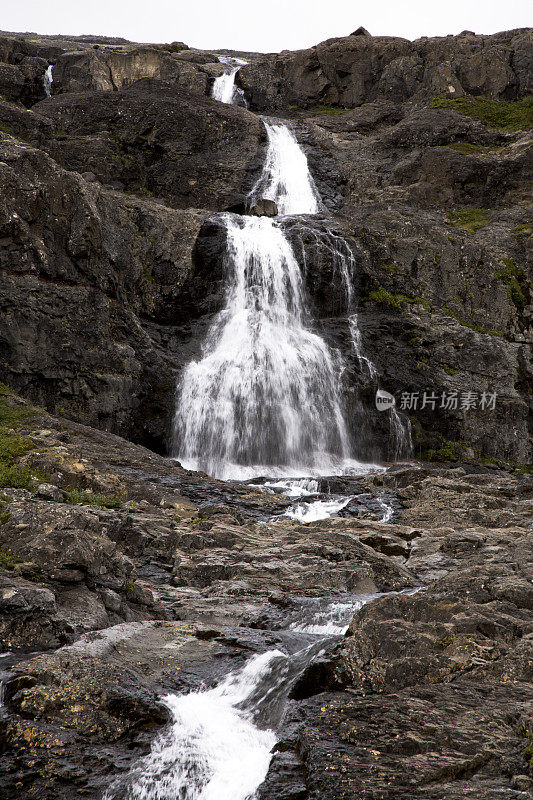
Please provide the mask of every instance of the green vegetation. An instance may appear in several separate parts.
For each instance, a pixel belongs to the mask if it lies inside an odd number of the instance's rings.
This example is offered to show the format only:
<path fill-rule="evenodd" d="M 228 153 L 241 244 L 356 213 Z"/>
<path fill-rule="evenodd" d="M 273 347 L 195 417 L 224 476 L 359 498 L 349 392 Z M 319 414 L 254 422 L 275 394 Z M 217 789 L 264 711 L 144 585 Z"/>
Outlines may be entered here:
<path fill-rule="evenodd" d="M 515 101 L 501 101 L 491 100 L 485 97 L 464 96 L 457 98 L 437 98 L 432 104 L 432 108 L 454 110 L 467 116 L 478 119 L 489 126 L 505 131 L 529 130 L 533 128 L 533 98 L 525 98 Z"/>
<path fill-rule="evenodd" d="M 343 107 L 335 105 L 320 105 L 315 108 L 310 112 L 316 115 L 328 115 L 332 116 L 341 115 L 346 113 L 350 110 Z"/>
<path fill-rule="evenodd" d="M 20 557 L 13 553 L 11 549 L 0 548 L 0 568 L 7 569 L 13 569 L 17 563 L 21 563 Z"/>
<path fill-rule="evenodd" d="M 462 448 L 464 445 L 460 442 L 456 442 L 448 440 L 443 440 L 442 445 L 438 450 L 430 449 L 421 454 L 421 456 L 424 460 L 431 461 L 455 461 L 460 459 L 462 454 Z"/>
<path fill-rule="evenodd" d="M 183 43 L 179 42 L 173 42 L 167 44 L 153 45 L 154 49 L 155 49 L 172 53 L 178 53 L 188 49 Z"/>
<path fill-rule="evenodd" d="M 449 148 L 464 154 L 493 153 L 501 151 L 504 148 L 500 146 L 489 146 L 477 144 L 473 144 L 468 142 L 455 142 L 448 145 Z"/>
<path fill-rule="evenodd" d="M 32 473 L 28 467 L 20 465 L 16 462 L 35 447 L 34 443 L 28 437 L 20 435 L 14 430 L 28 418 L 35 414 L 35 410 L 26 406 L 9 403 L 5 396 L 0 396 L 0 486 L 4 487 L 28 489 L 32 488 L 33 478 Z M 1 391 L 10 392 L 7 388 L 0 386 Z"/>
<path fill-rule="evenodd" d="M 529 767 L 533 770 L 533 732 L 529 732 L 529 743 L 523 753 L 523 757 L 528 763 Z"/>
<path fill-rule="evenodd" d="M 10 516 L 10 511 L 6 506 L 11 502 L 13 498 L 9 496 L 5 495 L 0 495 L 0 525 L 6 524 L 9 520 Z"/>
<path fill-rule="evenodd" d="M 504 336 L 504 332 L 500 330 L 490 330 L 485 328 L 481 326 L 465 320 L 461 318 L 447 306 L 443 306 L 442 311 L 447 315 L 453 318 L 460 324 L 466 327 L 479 333 L 502 337 Z"/>
<path fill-rule="evenodd" d="M 533 220 L 519 225 L 514 227 L 510 232 L 514 235 L 533 235 Z"/>
<path fill-rule="evenodd" d="M 146 282 L 154 284 L 156 282 L 154 277 L 150 269 L 151 268 L 145 268 L 143 272 L 143 276 Z"/>
<path fill-rule="evenodd" d="M 122 507 L 123 501 L 119 498 L 105 495 L 88 491 L 82 491 L 71 489 L 66 491 L 65 503 L 75 505 L 91 505 L 106 508 L 117 509 Z"/>
<path fill-rule="evenodd" d="M 393 263 L 383 262 L 378 265 L 378 269 L 382 270 L 386 272 L 391 275 L 394 275 L 398 273 L 398 266 Z"/>
<path fill-rule="evenodd" d="M 450 635 L 445 637 L 437 642 L 437 645 L 443 648 L 443 649 L 451 645 L 458 637 L 455 635 Z"/>
<path fill-rule="evenodd" d="M 400 310 L 407 304 L 422 305 L 428 310 L 431 306 L 430 302 L 420 297 L 412 297 L 401 294 L 394 294 L 390 292 L 381 285 L 377 289 L 372 291 L 368 294 L 366 299 L 370 300 L 381 305 Z"/>
<path fill-rule="evenodd" d="M 500 280 L 506 285 L 509 298 L 514 305 L 520 310 L 523 310 L 526 304 L 526 300 L 527 284 L 524 270 L 517 266 L 513 258 L 506 258 L 502 260 L 506 266 L 495 273 L 495 279 Z"/>
<path fill-rule="evenodd" d="M 469 233 L 474 233 L 479 229 L 487 225 L 489 221 L 490 213 L 489 209 L 461 208 L 449 213 L 449 220 L 451 224 Z"/>

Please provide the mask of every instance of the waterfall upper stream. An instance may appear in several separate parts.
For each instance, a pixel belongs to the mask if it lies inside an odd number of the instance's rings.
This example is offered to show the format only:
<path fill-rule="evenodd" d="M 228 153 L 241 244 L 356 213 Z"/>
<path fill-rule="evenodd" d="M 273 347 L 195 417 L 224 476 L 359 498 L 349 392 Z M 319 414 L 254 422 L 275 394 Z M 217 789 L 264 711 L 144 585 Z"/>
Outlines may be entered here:
<path fill-rule="evenodd" d="M 212 95 L 213 99 L 226 104 L 241 104 L 245 106 L 244 95 L 241 89 L 235 86 L 235 81 L 236 75 L 240 68 L 248 62 L 241 59 L 226 57 L 219 57 L 220 62 L 226 66 L 226 68 L 222 75 L 216 78 L 213 84 Z"/>

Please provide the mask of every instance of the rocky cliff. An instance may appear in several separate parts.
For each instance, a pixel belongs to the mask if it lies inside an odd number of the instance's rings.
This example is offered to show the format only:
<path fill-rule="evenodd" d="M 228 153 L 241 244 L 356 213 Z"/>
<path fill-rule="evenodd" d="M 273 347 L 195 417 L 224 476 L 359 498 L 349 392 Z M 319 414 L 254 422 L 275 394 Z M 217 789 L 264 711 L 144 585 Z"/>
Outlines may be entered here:
<path fill-rule="evenodd" d="M 42 37 L 35 34 L 0 34 L 0 381 L 0 424 L 0 799 L 99 800 L 112 785 L 117 797 L 130 797 L 127 778 L 171 719 L 161 695 L 212 686 L 266 648 L 283 647 L 283 632 L 304 604 L 362 593 L 387 593 L 357 611 L 344 638 L 327 647 L 292 684 L 271 767 L 258 795 L 265 800 L 395 800 L 524 799 L 533 785 L 531 477 L 533 381 L 532 361 L 532 30 L 409 41 L 368 35 L 363 29 L 294 54 L 239 54 L 249 62 L 237 76 L 249 108 L 225 105 L 209 98 L 212 84 L 223 68 L 216 53 L 193 50 L 180 42 L 154 47 L 101 37 Z M 386 417 L 373 411 L 375 386 L 351 350 L 345 303 L 334 252 L 341 235 L 352 249 L 363 351 L 377 367 L 380 387 L 395 393 L 497 393 L 495 408 L 409 408 L 415 455 L 425 459 L 359 478 L 324 479 L 323 491 L 352 498 L 339 517 L 304 524 L 286 516 L 288 496 L 191 472 L 165 457 L 179 372 L 197 353 L 226 292 L 225 234 L 214 212 L 245 209 L 245 198 L 261 172 L 267 141 L 258 112 L 288 120 L 307 155 L 325 207 L 303 227 L 297 218 L 285 224 L 288 238 L 302 258 L 306 296 L 320 332 L 346 357 L 347 403 L 363 457 L 389 457 Z M 43 73 L 53 64 L 52 97 L 46 97 Z M 384 497 L 393 516 L 380 516 Z"/>
<path fill-rule="evenodd" d="M 0 378 L 46 408 L 166 451 L 176 377 L 183 364 L 197 351 L 211 313 L 218 307 L 224 288 L 220 274 L 221 248 L 207 221 L 213 212 L 240 207 L 259 173 L 266 137 L 256 111 L 290 117 L 305 148 L 327 210 L 324 225 L 348 237 L 357 259 L 359 318 L 365 350 L 378 366 L 382 387 L 394 392 L 497 391 L 498 403 L 492 415 L 480 410 L 412 413 L 417 452 L 438 451 L 524 462 L 531 459 L 531 306 L 530 283 L 531 247 L 531 31 L 518 30 L 487 37 L 470 34 L 414 42 L 359 34 L 328 41 L 308 50 L 269 56 L 252 55 L 237 76 L 251 109 L 223 105 L 208 98 L 212 82 L 222 69 L 216 54 L 193 50 L 181 43 L 152 47 L 86 37 L 77 40 L 7 35 L 0 40 L 1 266 Z M 322 300 L 328 276 L 327 253 L 316 253 L 308 280 L 309 295 L 331 337 L 346 351 L 338 321 L 342 303 Z M 385 434 L 376 427 L 374 451 L 362 455 L 386 457 Z M 42 76 L 53 63 L 52 97 L 46 100 Z M 351 365 L 353 386 L 361 384 L 356 363 Z"/>

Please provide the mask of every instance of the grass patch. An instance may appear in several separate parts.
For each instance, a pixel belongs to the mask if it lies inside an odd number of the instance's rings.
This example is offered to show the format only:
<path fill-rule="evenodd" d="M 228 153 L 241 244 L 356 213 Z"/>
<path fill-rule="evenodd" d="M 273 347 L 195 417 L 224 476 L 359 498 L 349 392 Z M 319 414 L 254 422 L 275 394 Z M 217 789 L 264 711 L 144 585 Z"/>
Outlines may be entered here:
<path fill-rule="evenodd" d="M 487 225 L 490 217 L 490 211 L 487 209 L 464 208 L 457 209 L 453 212 L 449 213 L 449 220 L 451 224 L 469 233 L 474 233 L 479 229 Z"/>
<path fill-rule="evenodd" d="M 24 405 L 12 404 L 7 401 L 5 397 L 0 397 L 0 428 L 8 427 L 13 428 L 19 426 L 26 420 L 36 414 L 36 409 Z M 0 384 L 0 392 L 11 394 L 10 390 L 2 384 Z"/>
<path fill-rule="evenodd" d="M 509 298 L 514 305 L 522 312 L 526 304 L 526 297 L 527 287 L 524 269 L 517 266 L 513 258 L 506 258 L 502 260 L 506 266 L 495 273 L 495 278 L 502 281 L 506 285 Z"/>
<path fill-rule="evenodd" d="M 315 115 L 326 115 L 333 116 L 342 115 L 348 112 L 350 110 L 343 107 L 334 105 L 320 105 L 315 108 L 311 112 Z"/>
<path fill-rule="evenodd" d="M 15 554 L 9 549 L 0 548 L 0 568 L 7 569 L 13 569 L 17 563 L 21 563 L 20 557 Z"/>
<path fill-rule="evenodd" d="M 533 98 L 525 98 L 515 101 L 503 101 L 491 100 L 485 97 L 464 96 L 457 98 L 436 98 L 432 104 L 432 108 L 458 111 L 462 114 L 479 120 L 489 126 L 505 131 L 529 130 L 533 128 Z"/>
<path fill-rule="evenodd" d="M 33 484 L 33 476 L 31 470 L 27 467 L 16 462 L 36 447 L 32 440 L 13 431 L 27 419 L 35 414 L 35 410 L 27 407 L 9 403 L 4 397 L 0 397 L 0 487 L 31 489 Z"/>
<path fill-rule="evenodd" d="M 116 497 L 85 491 L 72 490 L 66 490 L 65 503 L 73 505 L 91 505 L 106 508 L 117 509 L 122 507 L 123 501 Z"/>
<path fill-rule="evenodd" d="M 430 302 L 420 297 L 412 297 L 401 294 L 395 294 L 390 292 L 380 285 L 376 290 L 371 291 L 367 296 L 367 300 L 395 309 L 400 310 L 407 304 L 422 304 L 428 311 L 431 306 Z"/>

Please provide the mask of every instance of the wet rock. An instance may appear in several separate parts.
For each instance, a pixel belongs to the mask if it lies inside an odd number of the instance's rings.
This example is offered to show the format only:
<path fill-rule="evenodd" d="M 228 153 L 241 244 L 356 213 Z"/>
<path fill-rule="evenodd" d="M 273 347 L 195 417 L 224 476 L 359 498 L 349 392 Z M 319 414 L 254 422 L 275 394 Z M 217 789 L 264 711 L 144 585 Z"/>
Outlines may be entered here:
<path fill-rule="evenodd" d="M 278 209 L 276 203 L 271 200 L 268 200 L 264 198 L 259 198 L 250 209 L 250 214 L 254 216 L 262 216 L 273 217 L 278 215 Z"/>

